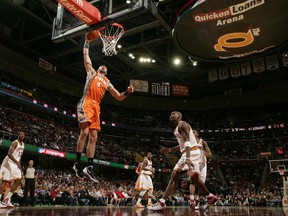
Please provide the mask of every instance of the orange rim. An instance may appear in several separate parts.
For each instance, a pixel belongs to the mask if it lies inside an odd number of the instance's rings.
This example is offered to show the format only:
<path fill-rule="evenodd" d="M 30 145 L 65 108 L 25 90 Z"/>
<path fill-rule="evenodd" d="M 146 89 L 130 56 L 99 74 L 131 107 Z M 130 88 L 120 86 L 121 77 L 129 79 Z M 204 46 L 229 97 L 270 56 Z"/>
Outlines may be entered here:
<path fill-rule="evenodd" d="M 107 38 L 117 38 L 120 36 L 118 35 L 123 35 L 124 33 L 124 27 L 118 23 L 114 23 L 109 26 L 116 26 L 121 29 L 122 29 L 120 33 L 116 35 L 109 36 L 109 35 L 102 34 L 101 31 L 107 27 L 104 27 L 100 29 L 98 29 L 99 35 Z"/>

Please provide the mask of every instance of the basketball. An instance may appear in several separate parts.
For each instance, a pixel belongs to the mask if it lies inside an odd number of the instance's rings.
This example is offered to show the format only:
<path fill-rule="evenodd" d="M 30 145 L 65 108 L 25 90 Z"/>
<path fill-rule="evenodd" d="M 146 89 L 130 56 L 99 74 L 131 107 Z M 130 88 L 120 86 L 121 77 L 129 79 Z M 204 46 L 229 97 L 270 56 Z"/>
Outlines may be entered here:
<path fill-rule="evenodd" d="M 99 31 L 97 30 L 96 30 L 89 32 L 87 35 L 87 39 L 90 40 L 97 40 L 99 37 Z"/>

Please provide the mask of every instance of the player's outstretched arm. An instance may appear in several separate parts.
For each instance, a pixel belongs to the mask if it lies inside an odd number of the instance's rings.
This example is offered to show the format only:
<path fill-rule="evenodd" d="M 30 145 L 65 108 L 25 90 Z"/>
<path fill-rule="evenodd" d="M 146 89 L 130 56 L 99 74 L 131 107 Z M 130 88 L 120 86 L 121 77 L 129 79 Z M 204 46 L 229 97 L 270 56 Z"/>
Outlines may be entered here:
<path fill-rule="evenodd" d="M 167 154 L 174 151 L 180 151 L 180 149 L 179 145 L 176 146 L 171 148 L 167 147 L 161 148 L 160 153 L 165 154 Z"/>
<path fill-rule="evenodd" d="M 130 96 L 128 95 L 134 91 L 134 87 L 131 85 L 129 86 L 125 92 L 119 93 L 117 89 L 116 90 L 112 84 L 110 84 L 108 88 L 108 90 L 113 97 L 118 100 L 121 101 L 127 97 Z"/>
<path fill-rule="evenodd" d="M 91 73 L 94 69 L 93 68 L 91 59 L 89 55 L 89 48 L 90 40 L 87 39 L 87 33 L 85 36 L 85 41 L 83 46 L 83 50 L 84 66 L 85 68 L 87 73 Z"/>

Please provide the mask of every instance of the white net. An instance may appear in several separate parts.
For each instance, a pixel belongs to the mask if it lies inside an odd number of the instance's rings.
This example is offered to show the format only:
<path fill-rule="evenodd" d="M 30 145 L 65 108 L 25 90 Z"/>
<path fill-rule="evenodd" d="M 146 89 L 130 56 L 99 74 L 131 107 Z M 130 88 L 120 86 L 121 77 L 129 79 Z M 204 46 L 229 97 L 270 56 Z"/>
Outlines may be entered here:
<path fill-rule="evenodd" d="M 103 43 L 103 47 L 102 51 L 106 56 L 110 56 L 118 54 L 117 53 L 116 46 L 118 41 L 124 33 L 124 29 L 121 25 L 117 23 L 114 23 L 110 25 L 105 27 L 104 28 L 99 30 L 99 35 Z"/>

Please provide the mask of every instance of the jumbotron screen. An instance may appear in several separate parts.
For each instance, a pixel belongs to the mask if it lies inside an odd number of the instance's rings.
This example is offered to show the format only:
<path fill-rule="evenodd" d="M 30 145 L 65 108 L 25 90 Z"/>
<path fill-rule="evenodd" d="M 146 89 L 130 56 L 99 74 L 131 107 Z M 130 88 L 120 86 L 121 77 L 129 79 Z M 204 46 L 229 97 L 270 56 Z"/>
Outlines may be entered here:
<path fill-rule="evenodd" d="M 149 85 L 148 81 L 144 80 L 142 80 L 130 79 L 130 85 L 133 85 L 134 89 L 134 91 L 139 92 L 141 92 L 148 93 L 149 89 Z"/>

